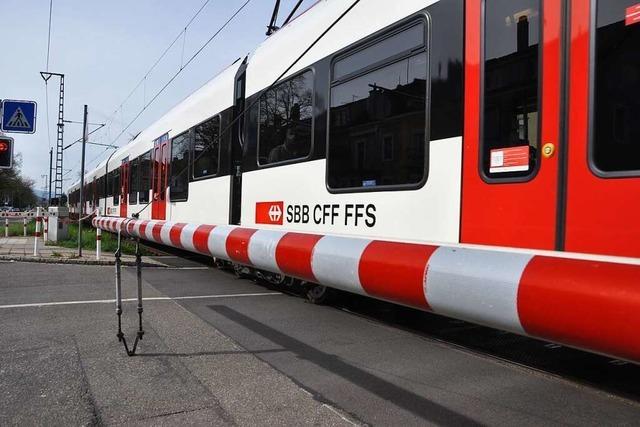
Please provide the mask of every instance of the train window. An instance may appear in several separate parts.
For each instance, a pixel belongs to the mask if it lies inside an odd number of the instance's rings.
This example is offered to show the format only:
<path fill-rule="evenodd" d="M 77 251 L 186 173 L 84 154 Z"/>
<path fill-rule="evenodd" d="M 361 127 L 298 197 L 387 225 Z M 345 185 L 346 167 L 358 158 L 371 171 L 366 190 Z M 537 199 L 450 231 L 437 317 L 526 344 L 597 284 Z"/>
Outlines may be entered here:
<path fill-rule="evenodd" d="M 112 171 L 112 175 L 113 179 L 112 182 L 113 200 L 113 204 L 115 205 L 119 205 L 120 193 L 121 189 L 120 188 L 120 172 L 119 168 Z"/>
<path fill-rule="evenodd" d="M 170 201 L 183 201 L 187 200 L 188 194 L 188 188 L 189 178 L 188 174 L 189 160 L 189 154 L 191 142 L 191 134 L 189 131 L 173 138 L 171 142 L 171 155 L 170 178 Z"/>
<path fill-rule="evenodd" d="M 151 188 L 151 153 L 150 151 L 140 156 L 139 161 L 138 169 L 139 173 L 139 177 L 138 196 L 139 203 L 145 203 L 149 202 L 149 192 Z"/>
<path fill-rule="evenodd" d="M 195 179 L 213 176 L 217 175 L 219 166 L 219 153 L 220 145 L 219 141 L 220 131 L 220 116 L 215 116 L 209 120 L 195 127 L 194 135 L 193 156 L 192 166 L 193 168 L 193 178 Z"/>
<path fill-rule="evenodd" d="M 327 180 L 330 189 L 366 190 L 402 186 L 416 187 L 422 184 L 426 178 L 426 130 L 428 61 L 425 42 L 426 24 L 420 21 L 355 53 L 355 60 L 350 56 L 334 61 L 330 106 Z M 418 150 L 415 149 L 415 135 L 419 135 Z M 345 75 L 352 76 L 336 81 L 335 77 Z M 387 59 L 382 63 L 383 53 Z"/>
<path fill-rule="evenodd" d="M 267 91 L 261 95 L 259 111 L 258 158 L 258 165 L 265 165 L 308 157 L 311 151 L 313 122 L 313 74 L 310 70 L 290 79 Z"/>
<path fill-rule="evenodd" d="M 137 195 L 139 179 L 139 171 L 138 160 L 137 158 L 130 161 L 129 166 L 129 191 L 128 204 L 137 204 Z"/>
<path fill-rule="evenodd" d="M 539 106 L 538 92 L 539 88 L 540 0 L 485 0 L 484 88 L 481 155 L 482 159 L 482 171 L 485 177 L 491 179 L 526 179 L 532 176 L 537 169 L 539 146 L 538 140 Z"/>
<path fill-rule="evenodd" d="M 640 6 L 637 0 L 598 0 L 596 14 L 595 51 L 594 110 L 591 155 L 592 164 L 600 173 L 617 175 L 622 174 L 627 175 L 631 172 L 640 173 L 640 126 L 635 122 L 640 116 L 640 48 Z"/>

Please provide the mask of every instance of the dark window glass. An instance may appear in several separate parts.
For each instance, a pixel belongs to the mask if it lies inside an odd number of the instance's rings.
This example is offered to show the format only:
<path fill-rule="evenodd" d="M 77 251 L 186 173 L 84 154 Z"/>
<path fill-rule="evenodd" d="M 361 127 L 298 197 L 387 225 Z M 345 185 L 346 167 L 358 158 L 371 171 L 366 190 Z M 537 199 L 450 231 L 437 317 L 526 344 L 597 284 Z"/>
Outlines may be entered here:
<path fill-rule="evenodd" d="M 113 176 L 112 172 L 108 172 L 106 176 L 106 197 L 112 197 L 113 195 L 113 189 L 112 191 L 113 183 Z"/>
<path fill-rule="evenodd" d="M 138 159 L 133 159 L 129 164 L 129 193 L 128 204 L 137 204 L 138 178 L 139 180 L 138 163 Z"/>
<path fill-rule="evenodd" d="M 113 204 L 115 205 L 119 205 L 120 193 L 121 192 L 120 185 L 120 171 L 121 170 L 117 169 L 113 171 L 112 170 L 113 182 L 112 180 L 113 200 Z"/>
<path fill-rule="evenodd" d="M 194 137 L 193 160 L 193 178 L 199 178 L 216 175 L 218 173 L 219 157 L 220 116 L 217 116 L 195 127 Z"/>
<path fill-rule="evenodd" d="M 170 200 L 175 201 L 182 200 L 186 200 L 188 196 L 188 186 L 189 178 L 188 174 L 189 160 L 190 136 L 190 132 L 187 132 L 172 139 L 171 146 L 170 186 Z"/>
<path fill-rule="evenodd" d="M 538 154 L 538 140 L 539 102 L 538 98 L 539 50 L 540 31 L 539 0 L 485 0 L 485 36 L 483 124 L 482 159 L 483 171 L 486 176 L 492 178 L 504 178 L 525 177 L 531 175 L 535 170 Z"/>
<path fill-rule="evenodd" d="M 416 48 L 421 48 L 425 43 L 425 32 L 423 23 L 417 23 L 417 24 L 398 33 L 387 37 L 380 41 L 357 52 L 335 62 L 333 69 L 333 79 L 337 80 L 347 75 L 355 72 L 368 66 L 384 60 L 391 57 Z"/>
<path fill-rule="evenodd" d="M 637 122 L 640 117 L 640 10 L 637 0 L 599 0 L 597 4 L 597 18 L 595 40 L 595 82 L 594 123 L 592 159 L 596 167 L 602 172 L 640 171 L 640 127 Z"/>
<path fill-rule="evenodd" d="M 145 203 L 149 202 L 149 192 L 151 188 L 151 153 L 147 152 L 139 158 L 139 164 L 138 168 L 139 172 L 139 180 L 138 195 L 139 203 Z"/>
<path fill-rule="evenodd" d="M 259 116 L 258 163 L 262 165 L 307 157 L 310 153 L 312 137 L 313 113 L 313 74 L 310 70 L 302 74 L 292 78 L 261 95 Z"/>
<path fill-rule="evenodd" d="M 423 181 L 425 174 L 425 145 L 427 73 L 427 54 L 423 52 L 391 63 L 360 76 L 333 86 L 331 90 L 331 99 L 328 159 L 328 184 L 333 189 L 373 187 L 397 185 L 416 185 Z M 423 136 L 419 139 L 420 150 L 415 149 L 415 134 Z M 378 57 L 374 56 L 371 62 L 378 62 Z M 387 51 L 388 57 L 397 52 Z M 415 26 L 406 31 L 414 32 Z M 418 26 L 424 32 L 424 26 Z"/>

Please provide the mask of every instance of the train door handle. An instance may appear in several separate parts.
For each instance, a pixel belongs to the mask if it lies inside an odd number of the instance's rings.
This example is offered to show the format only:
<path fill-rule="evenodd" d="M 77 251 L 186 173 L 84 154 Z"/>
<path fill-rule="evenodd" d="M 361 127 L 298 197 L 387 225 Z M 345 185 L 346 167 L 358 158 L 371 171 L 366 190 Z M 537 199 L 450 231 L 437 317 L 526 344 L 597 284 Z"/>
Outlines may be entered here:
<path fill-rule="evenodd" d="M 555 145 L 552 143 L 548 142 L 543 145 L 542 152 L 544 158 L 548 159 L 552 157 L 555 153 Z"/>

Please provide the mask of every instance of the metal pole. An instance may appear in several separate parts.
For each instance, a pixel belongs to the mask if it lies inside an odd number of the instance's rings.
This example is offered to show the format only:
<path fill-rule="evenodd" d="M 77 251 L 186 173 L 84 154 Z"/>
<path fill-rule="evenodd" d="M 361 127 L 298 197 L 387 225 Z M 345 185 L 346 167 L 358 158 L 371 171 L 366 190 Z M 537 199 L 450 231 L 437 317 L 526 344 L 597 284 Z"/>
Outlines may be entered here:
<path fill-rule="evenodd" d="M 53 160 L 53 148 L 50 148 L 50 157 L 49 178 L 48 197 L 48 201 L 47 205 L 50 206 L 51 204 L 51 190 L 52 180 Z"/>
<path fill-rule="evenodd" d="M 9 219 L 7 218 L 5 218 L 5 237 L 9 237 Z"/>
<path fill-rule="evenodd" d="M 26 217 L 24 218 L 23 219 L 23 237 L 27 237 L 27 221 Z"/>
<path fill-rule="evenodd" d="M 82 143 L 81 166 L 81 173 L 79 194 L 80 210 L 78 224 L 78 257 L 82 257 L 82 217 L 84 213 L 84 186 L 85 164 L 85 151 L 87 139 L 87 132 L 88 106 L 84 104 L 83 132 Z"/>
<path fill-rule="evenodd" d="M 40 237 L 41 228 L 41 222 L 42 208 L 38 207 L 36 211 L 37 213 L 36 222 L 35 226 L 36 226 L 35 232 L 34 247 L 33 256 L 37 256 L 39 255 L 38 246 L 38 241 Z"/>
<path fill-rule="evenodd" d="M 96 230 L 96 260 L 100 260 L 101 254 L 101 236 L 102 232 L 101 228 L 98 227 Z"/>

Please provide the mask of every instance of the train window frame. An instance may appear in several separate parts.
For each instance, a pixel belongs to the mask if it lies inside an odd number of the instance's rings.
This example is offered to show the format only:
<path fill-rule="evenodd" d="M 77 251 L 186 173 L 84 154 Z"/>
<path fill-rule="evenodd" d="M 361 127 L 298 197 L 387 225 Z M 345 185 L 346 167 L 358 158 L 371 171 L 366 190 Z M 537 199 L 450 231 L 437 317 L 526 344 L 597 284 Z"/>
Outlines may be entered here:
<path fill-rule="evenodd" d="M 432 26 L 431 17 L 427 10 L 423 10 L 390 25 L 342 49 L 333 55 L 330 61 L 326 116 L 325 187 L 330 194 L 344 194 L 401 191 L 417 191 L 424 187 L 429 180 L 430 168 L 430 147 L 431 139 L 430 135 L 431 121 L 431 72 Z M 331 120 L 331 90 L 336 86 L 402 61 L 407 60 L 425 52 L 426 60 L 425 66 L 426 76 L 425 102 L 424 151 L 423 177 L 418 183 L 332 188 L 329 182 L 330 148 Z M 418 48 L 414 47 L 394 54 L 386 58 L 344 75 L 338 79 L 334 79 L 334 64 L 347 57 L 362 51 L 419 24 L 424 25 L 424 43 Z"/>
<path fill-rule="evenodd" d="M 137 205 L 138 203 L 139 172 L 139 156 L 129 161 L 128 166 L 129 194 L 128 192 L 127 205 Z M 131 202 L 133 198 L 135 201 Z M 133 175 L 135 170 L 135 176 Z"/>
<path fill-rule="evenodd" d="M 138 155 L 139 175 L 138 200 L 138 204 L 148 204 L 150 200 L 150 191 L 152 190 L 153 178 L 153 167 L 152 150 L 148 150 L 139 156 Z M 146 191 L 141 188 L 142 184 L 142 164 L 144 156 L 148 156 L 149 170 L 147 175 L 148 183 Z"/>
<path fill-rule="evenodd" d="M 193 141 L 193 128 L 190 128 L 185 131 L 169 139 L 169 169 L 167 179 L 167 187 L 169 190 L 168 202 L 172 203 L 175 202 L 184 202 L 188 201 L 189 189 L 189 183 L 190 181 L 189 176 L 191 155 L 190 153 Z M 182 197 L 175 198 L 172 193 L 173 158 L 173 144 L 174 140 L 184 136 L 191 139 L 187 143 L 187 150 L 186 157 L 187 161 L 186 184 L 186 194 Z"/>
<path fill-rule="evenodd" d="M 316 78 L 316 72 L 315 67 L 310 66 L 292 74 L 271 87 L 263 89 L 258 95 L 256 121 L 257 119 L 256 134 L 256 164 L 259 169 L 264 169 L 272 167 L 287 165 L 305 162 L 311 160 L 313 156 L 315 148 L 315 140 L 316 118 L 317 114 L 316 107 L 316 93 L 317 89 Z M 311 137 L 308 155 L 302 157 L 264 164 L 260 162 L 260 142 L 261 112 L 261 101 L 264 94 L 269 90 L 273 90 L 299 76 L 303 75 L 308 72 L 311 72 L 312 80 L 312 116 L 311 129 L 310 133 Z"/>
<path fill-rule="evenodd" d="M 588 133 L 587 142 L 588 166 L 592 174 L 599 178 L 606 179 L 635 178 L 640 177 L 640 169 L 616 171 L 607 171 L 600 169 L 597 165 L 595 160 L 596 126 L 596 77 L 597 41 L 596 37 L 597 33 L 597 19 L 598 5 L 601 0 L 590 0 L 589 4 L 590 8 L 590 14 L 589 19 L 590 23 L 589 40 L 589 75 L 588 102 L 588 125 L 587 129 Z"/>
<path fill-rule="evenodd" d="M 193 132 L 190 150 L 189 181 L 192 182 L 201 181 L 221 176 L 220 172 L 221 158 L 221 151 L 223 139 L 222 137 L 223 123 L 221 113 L 217 113 L 198 123 L 188 130 Z M 195 153 L 195 137 L 196 127 L 216 118 L 219 120 L 218 127 L 218 151 L 217 170 L 215 174 L 210 174 L 199 177 L 194 177 L 194 169 L 195 163 L 194 159 Z"/>
<path fill-rule="evenodd" d="M 545 80 L 543 71 L 544 47 L 544 15 L 545 11 L 544 4 L 544 0 L 539 0 L 539 25 L 538 64 L 538 75 L 537 100 L 538 104 L 537 143 L 537 153 L 536 162 L 529 174 L 522 176 L 510 176 L 500 177 L 490 176 L 485 173 L 483 160 L 486 153 L 486 149 L 484 141 L 485 129 L 484 130 L 485 110 L 485 89 L 486 81 L 485 77 L 486 51 L 486 6 L 487 0 L 482 0 L 481 6 L 480 49 L 480 79 L 479 122 L 478 155 L 478 174 L 485 183 L 497 185 L 502 184 L 525 183 L 532 181 L 536 178 L 541 167 L 542 159 L 542 127 L 544 103 L 542 97 Z"/>
<path fill-rule="evenodd" d="M 112 201 L 113 206 L 120 206 L 121 186 L 121 182 L 120 165 L 111 172 L 113 173 L 112 178 L 112 186 L 113 190 Z M 116 187 L 115 182 L 117 176 L 118 181 L 118 185 Z"/>

